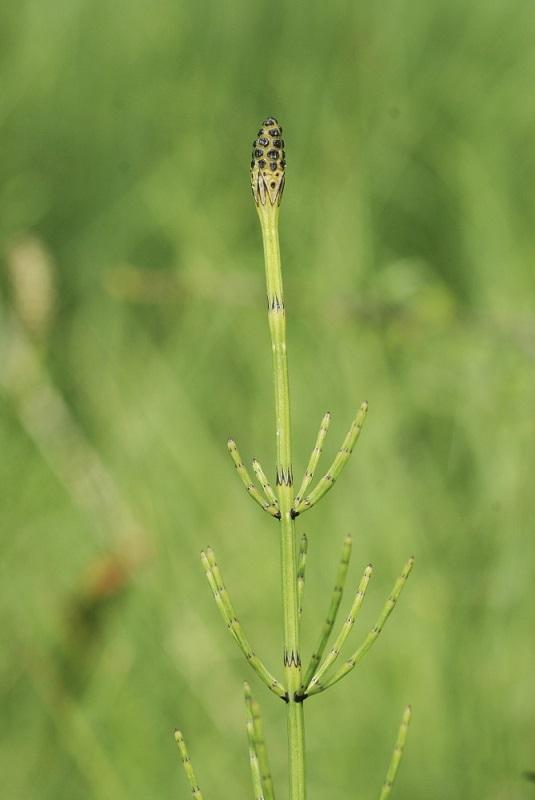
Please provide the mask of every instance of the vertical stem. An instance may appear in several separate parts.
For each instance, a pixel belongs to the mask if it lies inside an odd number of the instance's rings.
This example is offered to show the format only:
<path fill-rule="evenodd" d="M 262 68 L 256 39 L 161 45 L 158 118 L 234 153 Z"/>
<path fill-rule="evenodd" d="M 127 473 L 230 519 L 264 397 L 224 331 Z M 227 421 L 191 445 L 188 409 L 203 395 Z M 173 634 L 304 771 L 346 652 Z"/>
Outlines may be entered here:
<path fill-rule="evenodd" d="M 277 455 L 276 477 L 281 527 L 281 554 L 282 594 L 284 625 L 284 666 L 288 693 L 287 716 L 289 764 L 290 800 L 305 800 L 305 767 L 303 702 L 298 700 L 301 683 L 301 664 L 299 639 L 297 569 L 297 547 L 294 520 L 292 514 L 294 495 L 291 455 L 291 437 L 285 313 L 278 234 L 278 206 L 268 202 L 257 206 L 261 224 L 265 258 L 267 288 L 268 316 L 272 346 L 275 394 Z"/>

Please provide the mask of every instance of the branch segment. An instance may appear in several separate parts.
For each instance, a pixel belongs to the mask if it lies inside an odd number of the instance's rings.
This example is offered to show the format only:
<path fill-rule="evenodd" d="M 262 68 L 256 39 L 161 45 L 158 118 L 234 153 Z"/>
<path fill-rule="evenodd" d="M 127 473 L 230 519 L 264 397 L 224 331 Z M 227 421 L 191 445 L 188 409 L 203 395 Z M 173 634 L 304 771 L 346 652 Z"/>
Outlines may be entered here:
<path fill-rule="evenodd" d="M 280 519 L 280 514 L 278 506 L 278 502 L 273 493 L 273 499 L 269 495 L 264 499 L 261 494 L 254 484 L 249 473 L 242 460 L 235 441 L 230 437 L 227 442 L 228 450 L 234 463 L 239 476 L 248 493 L 259 506 L 265 511 L 274 517 Z M 259 469 L 266 482 L 266 486 L 273 492 L 258 462 L 254 461 L 253 465 L 255 472 Z M 263 487 L 265 491 L 267 487 Z"/>
<path fill-rule="evenodd" d="M 267 669 L 263 663 L 253 650 L 239 622 L 224 583 L 212 549 L 208 547 L 206 551 L 201 553 L 201 560 L 204 568 L 217 605 L 222 617 L 248 662 L 266 686 L 283 700 L 287 701 L 288 697 L 284 687 Z"/>
<path fill-rule="evenodd" d="M 249 756 L 255 800 L 265 800 L 263 793 L 260 769 L 257 752 L 255 747 L 254 730 L 253 724 L 251 721 L 247 721 L 246 725 L 249 747 Z"/>
<path fill-rule="evenodd" d="M 277 511 L 279 511 L 279 505 L 278 500 L 272 487 L 260 464 L 257 459 L 253 459 L 252 465 L 256 476 L 266 496 L 266 498 L 272 507 Z"/>
<path fill-rule="evenodd" d="M 392 787 L 396 778 L 400 763 L 403 755 L 404 747 L 406 742 L 411 716 L 411 707 L 410 705 L 405 708 L 398 734 L 395 746 L 387 773 L 380 795 L 379 800 L 386 800 L 390 795 Z"/>
<path fill-rule="evenodd" d="M 196 800 L 203 800 L 203 796 L 199 788 L 189 755 L 182 733 L 178 729 L 175 732 L 175 737 L 179 750 L 186 776 L 192 791 L 193 798 Z"/>
<path fill-rule="evenodd" d="M 370 631 L 362 644 L 355 652 L 339 669 L 335 674 L 324 683 L 316 682 L 312 687 L 312 680 L 309 687 L 306 689 L 305 696 L 309 696 L 323 691 L 336 683 L 352 670 L 366 654 L 378 637 L 395 606 L 400 594 L 413 567 L 414 559 L 411 557 L 406 563 L 401 575 L 396 582 L 389 597 L 386 602 L 382 610 L 376 623 Z"/>
<path fill-rule="evenodd" d="M 308 548 L 308 540 L 306 534 L 303 532 L 300 543 L 297 577 L 297 588 L 298 610 L 298 621 L 301 622 L 303 611 L 303 604 L 305 584 L 305 580 L 306 564 Z"/>
<path fill-rule="evenodd" d="M 244 685 L 245 700 L 248 718 L 247 721 L 247 729 L 249 740 L 250 750 L 253 749 L 256 756 L 258 768 L 259 768 L 261 789 L 265 800 L 274 800 L 274 792 L 264 735 L 259 703 L 252 697 L 249 685 L 246 681 Z M 256 778 L 256 768 L 251 760 L 251 766 L 253 773 L 253 784 L 255 784 Z"/>
<path fill-rule="evenodd" d="M 341 559 L 338 569 L 332 596 L 326 619 L 321 632 L 317 646 L 313 653 L 309 664 L 303 679 L 303 686 L 307 687 L 311 680 L 323 655 L 326 646 L 334 625 L 342 598 L 351 555 L 352 545 L 352 539 L 349 534 L 344 540 Z"/>
<path fill-rule="evenodd" d="M 326 412 L 322 420 L 315 444 L 310 457 L 300 488 L 296 495 L 294 503 L 294 509 L 298 508 L 313 479 L 318 462 L 322 451 L 322 447 L 328 431 L 331 417 L 330 413 Z"/>
<path fill-rule="evenodd" d="M 298 502 L 294 502 L 293 511 L 295 516 L 312 507 L 331 489 L 349 459 L 360 433 L 365 420 L 368 408 L 368 404 L 365 400 L 361 405 L 349 431 L 345 438 L 341 447 L 334 459 L 328 471 L 320 480 L 311 493 Z"/>
<path fill-rule="evenodd" d="M 318 670 L 307 686 L 305 693 L 310 694 L 314 693 L 314 687 L 321 686 L 321 679 L 337 658 L 342 649 L 345 642 L 350 633 L 359 613 L 368 585 L 372 572 L 372 566 L 371 564 L 366 567 L 359 585 L 349 614 L 342 627 L 338 636 L 329 652 Z"/>

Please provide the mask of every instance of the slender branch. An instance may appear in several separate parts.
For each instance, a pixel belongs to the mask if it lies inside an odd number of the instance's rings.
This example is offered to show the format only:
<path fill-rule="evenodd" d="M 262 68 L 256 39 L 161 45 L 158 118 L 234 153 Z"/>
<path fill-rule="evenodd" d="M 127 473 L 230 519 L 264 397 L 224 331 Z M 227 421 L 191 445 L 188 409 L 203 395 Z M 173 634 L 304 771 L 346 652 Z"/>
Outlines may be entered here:
<path fill-rule="evenodd" d="M 342 554 L 338 568 L 334 587 L 327 615 L 316 647 L 312 654 L 311 658 L 303 679 L 303 686 L 307 687 L 322 657 L 330 635 L 334 625 L 342 598 L 350 560 L 352 547 L 352 539 L 350 535 L 346 535 L 343 543 Z"/>
<path fill-rule="evenodd" d="M 252 463 L 253 469 L 270 505 L 278 512 L 279 510 L 279 505 L 278 500 L 271 485 L 260 464 L 257 459 L 253 459 Z"/>
<path fill-rule="evenodd" d="M 304 498 L 298 505 L 294 505 L 294 512 L 296 515 L 312 507 L 331 489 L 347 462 L 352 452 L 361 431 L 368 409 L 368 402 L 363 402 L 340 449 L 334 459 L 329 469 L 309 495 Z"/>
<path fill-rule="evenodd" d="M 330 687 L 336 683 L 353 669 L 362 659 L 377 639 L 396 604 L 400 594 L 413 567 L 414 559 L 411 557 L 407 562 L 401 575 L 396 582 L 391 593 L 382 610 L 376 623 L 370 631 L 363 643 L 357 650 L 340 668 L 334 675 L 323 684 L 316 683 L 307 694 L 315 694 L 324 690 Z"/>
<path fill-rule="evenodd" d="M 392 787 L 396 778 L 400 763 L 402 758 L 412 714 L 410 705 L 405 708 L 398 734 L 395 746 L 387 773 L 380 795 L 379 800 L 386 800 L 390 795 Z"/>
<path fill-rule="evenodd" d="M 246 724 L 246 728 L 249 746 L 249 756 L 253 787 L 255 800 L 265 800 L 262 787 L 262 781 L 258 757 L 255 745 L 254 728 L 252 721 L 248 720 Z"/>
<path fill-rule="evenodd" d="M 235 441 L 230 437 L 227 442 L 227 447 L 235 466 L 239 476 L 248 493 L 262 509 L 276 518 L 280 518 L 280 514 L 278 510 L 278 505 L 274 507 L 273 503 L 263 498 L 259 491 L 254 484 L 249 473 L 242 460 Z"/>
<path fill-rule="evenodd" d="M 274 800 L 274 793 L 272 780 L 264 734 L 259 703 L 252 697 L 249 684 L 245 681 L 244 685 L 245 701 L 248 714 L 248 721 L 252 723 L 253 729 L 253 739 L 260 772 L 262 789 L 265 800 Z"/>
<path fill-rule="evenodd" d="M 322 420 L 315 444 L 310 457 L 300 488 L 296 495 L 294 502 L 294 510 L 298 507 L 308 488 L 313 479 L 318 462 L 322 451 L 322 447 L 329 427 L 331 416 L 329 412 L 326 412 Z"/>
<path fill-rule="evenodd" d="M 227 626 L 250 665 L 267 687 L 282 699 L 287 700 L 287 693 L 284 687 L 267 669 L 263 663 L 253 650 L 247 638 L 237 617 L 224 583 L 218 566 L 215 560 L 215 554 L 211 548 L 207 548 L 206 552 L 201 553 L 202 563 L 219 610 Z"/>
<path fill-rule="evenodd" d="M 203 796 L 198 785 L 196 778 L 185 742 L 181 732 L 177 729 L 175 732 L 175 739 L 177 743 L 185 773 L 192 791 L 193 798 L 196 800 L 203 800 Z"/>
<path fill-rule="evenodd" d="M 321 686 L 321 679 L 337 658 L 355 622 L 360 610 L 368 585 L 372 572 L 372 566 L 371 564 L 366 567 L 360 582 L 348 616 L 344 622 L 338 636 L 328 654 L 319 668 L 308 684 L 306 683 L 305 695 L 312 694 L 315 686 Z"/>
<path fill-rule="evenodd" d="M 308 545 L 308 540 L 306 535 L 304 532 L 300 541 L 299 559 L 298 563 L 297 578 L 298 610 L 298 614 L 299 622 L 301 622 L 303 611 L 303 603 L 305 583 L 305 575 Z"/>

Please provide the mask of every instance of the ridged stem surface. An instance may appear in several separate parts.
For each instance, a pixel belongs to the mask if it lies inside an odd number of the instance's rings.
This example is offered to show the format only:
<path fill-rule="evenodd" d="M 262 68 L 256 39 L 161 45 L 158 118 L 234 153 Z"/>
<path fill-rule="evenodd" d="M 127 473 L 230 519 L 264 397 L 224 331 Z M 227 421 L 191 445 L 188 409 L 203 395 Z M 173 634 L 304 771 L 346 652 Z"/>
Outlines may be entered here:
<path fill-rule="evenodd" d="M 272 347 L 275 394 L 277 458 L 276 477 L 281 529 L 281 560 L 284 631 L 284 663 L 286 683 L 288 692 L 287 715 L 289 766 L 290 800 L 305 800 L 305 754 L 303 704 L 297 699 L 301 685 L 301 665 L 299 635 L 297 568 L 298 555 L 293 514 L 294 494 L 291 452 L 291 436 L 285 311 L 278 234 L 278 207 L 267 200 L 266 204 L 257 206 L 262 229 L 266 271 L 268 316 Z"/>

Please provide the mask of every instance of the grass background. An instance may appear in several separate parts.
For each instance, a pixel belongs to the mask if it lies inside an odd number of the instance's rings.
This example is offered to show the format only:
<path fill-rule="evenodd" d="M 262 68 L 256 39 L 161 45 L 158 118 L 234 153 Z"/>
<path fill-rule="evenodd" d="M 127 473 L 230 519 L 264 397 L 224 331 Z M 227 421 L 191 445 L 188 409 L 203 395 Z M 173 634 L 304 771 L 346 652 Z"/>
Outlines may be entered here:
<path fill-rule="evenodd" d="M 274 456 L 272 388 L 260 236 L 248 186 L 249 147 L 261 119 L 275 113 L 284 124 L 289 168 L 281 221 L 294 421 L 295 473 L 302 471 L 324 410 L 334 413 L 326 454 L 334 453 L 360 400 L 369 399 L 369 420 L 351 464 L 333 492 L 300 523 L 310 542 L 304 626 L 305 652 L 310 652 L 326 607 L 343 535 L 355 535 L 350 586 L 370 559 L 376 567 L 363 618 L 370 624 L 408 554 L 415 553 L 417 564 L 401 603 L 372 654 L 349 678 L 306 705 L 310 797 L 371 798 L 379 792 L 404 703 L 413 702 L 413 722 L 396 798 L 531 798 L 521 771 L 535 768 L 533 475 L 535 471 L 534 131 L 535 15 L 528 1 L 398 0 L 318 3 L 181 2 L 22 0 L 0 8 L 0 242 L 1 276 L 0 429 L 1 785 L 5 800 L 140 800 L 189 796 L 171 734 L 177 724 L 184 730 L 205 797 L 251 796 L 241 698 L 241 680 L 253 677 L 221 624 L 198 560 L 200 547 L 213 544 L 245 629 L 269 665 L 280 673 L 281 635 L 277 544 L 273 523 L 246 498 L 225 450 L 231 432 L 247 460 L 257 455 L 271 475 Z M 284 708 L 253 680 L 265 714 L 277 795 L 286 793 Z"/>

